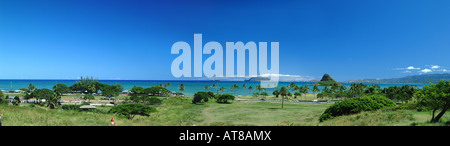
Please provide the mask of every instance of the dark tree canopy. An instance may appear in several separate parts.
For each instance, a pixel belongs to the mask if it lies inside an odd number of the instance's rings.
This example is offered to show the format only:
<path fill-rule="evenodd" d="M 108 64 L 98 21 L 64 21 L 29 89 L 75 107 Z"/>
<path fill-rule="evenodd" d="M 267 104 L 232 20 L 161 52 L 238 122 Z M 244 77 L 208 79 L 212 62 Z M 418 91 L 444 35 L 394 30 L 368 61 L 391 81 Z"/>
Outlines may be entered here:
<path fill-rule="evenodd" d="M 148 88 L 144 89 L 144 93 L 147 94 L 154 96 L 166 96 L 170 95 L 171 92 L 167 89 L 161 86 L 155 86 Z"/>
<path fill-rule="evenodd" d="M 61 96 L 55 92 L 51 90 L 47 89 L 36 89 L 31 93 L 31 97 L 33 97 L 37 99 L 45 99 L 47 104 L 47 107 L 54 108 L 59 105 L 60 105 L 59 101 L 61 100 Z"/>
<path fill-rule="evenodd" d="M 229 103 L 227 102 L 235 99 L 235 96 L 230 94 L 221 94 L 223 95 L 218 95 L 216 98 L 216 99 L 218 103 Z"/>
<path fill-rule="evenodd" d="M 70 86 L 70 88 L 72 91 L 76 91 L 87 94 L 96 93 L 100 90 L 102 84 L 99 82 L 97 81 L 99 80 L 93 77 L 87 77 L 85 78 L 81 77 L 79 81 L 77 81 L 74 85 Z"/>
<path fill-rule="evenodd" d="M 129 90 L 132 92 L 134 93 L 132 94 L 145 94 L 144 89 L 143 87 L 139 87 L 135 86 Z"/>
<path fill-rule="evenodd" d="M 63 84 L 57 84 L 53 86 L 53 88 L 54 92 L 61 93 L 67 93 L 72 91 L 70 89 L 67 85 Z"/>
<path fill-rule="evenodd" d="M 206 92 L 198 92 L 196 93 L 195 93 L 193 98 L 192 103 L 197 104 L 195 103 L 199 103 L 208 102 L 209 100 L 210 97 L 211 99 L 211 95 Z"/>
<path fill-rule="evenodd" d="M 110 111 L 108 112 L 113 113 L 115 113 L 127 117 L 127 119 L 131 120 L 137 115 L 145 116 L 149 116 L 151 112 L 156 112 L 156 108 L 148 105 L 139 104 L 135 103 L 126 103 L 128 104 L 123 104 L 116 106 L 112 107 Z"/>
<path fill-rule="evenodd" d="M 438 122 L 440 119 L 450 107 L 450 81 L 446 81 L 442 80 L 439 83 L 435 84 L 431 83 L 430 86 L 425 86 L 414 94 L 418 99 L 419 97 L 419 104 L 425 107 L 428 107 L 432 109 L 432 117 L 431 122 Z M 438 109 L 442 111 L 436 116 L 435 117 L 435 113 Z"/>

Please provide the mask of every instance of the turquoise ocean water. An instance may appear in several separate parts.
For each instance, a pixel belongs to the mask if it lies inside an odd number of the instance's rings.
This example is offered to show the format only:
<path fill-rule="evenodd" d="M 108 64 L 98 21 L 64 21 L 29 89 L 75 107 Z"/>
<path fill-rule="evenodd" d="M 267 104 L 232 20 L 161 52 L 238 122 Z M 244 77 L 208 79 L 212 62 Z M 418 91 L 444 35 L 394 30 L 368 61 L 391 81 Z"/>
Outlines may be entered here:
<path fill-rule="evenodd" d="M 239 95 L 252 95 L 253 92 L 259 92 L 254 88 L 260 84 L 259 82 L 237 81 L 185 81 L 163 80 L 99 80 L 99 82 L 112 85 L 118 83 L 122 84 L 124 90 L 128 90 L 135 86 L 140 86 L 145 88 L 162 84 L 170 83 L 171 85 L 166 88 L 171 91 L 182 92 L 177 89 L 183 83 L 186 91 L 182 93 L 190 96 L 199 91 L 213 91 L 216 93 L 217 89 L 212 88 L 213 83 L 218 87 L 224 87 L 227 89 L 220 93 Z M 0 80 L 0 89 L 5 91 L 16 90 L 22 88 L 26 88 L 30 83 L 34 84 L 36 88 L 41 89 L 43 88 L 52 89 L 53 86 L 60 83 L 69 86 L 73 85 L 77 80 Z M 277 87 L 273 88 L 268 88 L 264 91 L 271 95 L 273 91 L 278 89 L 282 86 L 288 86 L 291 82 L 280 82 Z M 382 88 L 392 86 L 401 86 L 406 84 L 396 83 L 388 83 L 384 84 L 378 83 Z M 312 84 L 314 83 L 308 82 L 295 82 L 298 86 Z M 234 90 L 229 88 L 236 83 L 240 88 Z M 241 87 L 244 83 L 248 87 L 252 85 L 253 89 L 251 90 Z M 410 85 L 416 85 L 421 88 L 430 84 L 407 84 Z M 349 87 L 352 83 L 343 83 L 343 85 Z M 205 86 L 209 86 L 209 90 L 205 90 Z M 370 85 L 373 83 L 366 83 L 365 84 Z M 321 90 L 325 87 L 319 87 Z M 312 88 L 310 86 L 310 91 Z"/>

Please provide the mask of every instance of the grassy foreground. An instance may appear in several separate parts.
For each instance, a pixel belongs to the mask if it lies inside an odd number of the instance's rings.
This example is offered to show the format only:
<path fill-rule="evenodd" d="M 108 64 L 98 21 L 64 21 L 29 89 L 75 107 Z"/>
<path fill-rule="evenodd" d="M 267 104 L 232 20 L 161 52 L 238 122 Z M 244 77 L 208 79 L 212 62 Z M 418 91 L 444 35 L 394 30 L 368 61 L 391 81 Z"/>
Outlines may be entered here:
<path fill-rule="evenodd" d="M 278 125 L 285 126 L 383 126 L 438 125 L 449 125 L 450 117 L 447 113 L 442 119 L 443 122 L 431 124 L 427 122 L 431 117 L 430 112 L 419 112 L 412 110 L 400 110 L 384 109 L 376 111 L 366 112 L 347 116 L 343 116 L 328 120 L 322 123 L 318 123 L 318 118 L 330 104 L 294 103 L 284 103 L 284 109 L 281 109 L 281 103 L 275 102 L 235 101 L 230 104 L 220 104 L 213 101 L 203 104 L 191 104 L 192 98 L 164 98 L 162 106 L 157 107 L 158 112 L 152 114 L 148 117 L 136 116 L 134 120 L 129 120 L 124 117 L 112 114 L 97 112 L 83 112 L 57 109 L 51 110 L 39 106 L 33 107 L 27 104 L 21 104 L 20 107 L 11 105 L 7 106 L 3 105 L 0 106 L 0 113 L 4 114 L 4 118 L 1 123 L 5 126 L 109 126 L 110 119 L 114 118 L 117 126 L 160 126 L 171 125 L 176 126 L 180 125 L 195 126 L 249 125 L 256 126 Z"/>

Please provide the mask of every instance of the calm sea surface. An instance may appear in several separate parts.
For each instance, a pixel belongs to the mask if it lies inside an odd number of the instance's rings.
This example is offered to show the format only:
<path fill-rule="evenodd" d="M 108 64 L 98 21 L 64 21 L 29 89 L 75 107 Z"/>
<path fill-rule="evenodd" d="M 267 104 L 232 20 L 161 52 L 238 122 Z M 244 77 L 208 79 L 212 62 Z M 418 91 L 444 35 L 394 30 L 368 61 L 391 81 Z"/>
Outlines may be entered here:
<path fill-rule="evenodd" d="M 166 81 L 162 80 L 99 80 L 99 82 L 112 85 L 118 83 L 122 84 L 124 90 L 128 90 L 135 86 L 140 86 L 145 88 L 162 84 L 170 83 L 171 85 L 166 88 L 171 91 L 182 92 L 177 89 L 183 83 L 186 91 L 183 93 L 189 96 L 199 91 L 212 91 L 216 92 L 218 88 L 216 89 L 212 88 L 213 83 L 218 87 L 224 87 L 227 89 L 223 93 L 227 94 L 242 95 L 250 95 L 254 92 L 259 92 L 254 88 L 259 85 L 259 82 L 235 81 L 176 81 L 170 80 Z M 0 89 L 6 91 L 13 90 L 17 90 L 21 88 L 26 88 L 32 82 L 36 88 L 41 89 L 43 88 L 52 89 L 53 86 L 60 83 L 69 86 L 73 85 L 77 80 L 0 80 Z M 275 90 L 279 89 L 282 86 L 288 86 L 291 82 L 280 82 L 278 87 L 274 88 L 267 88 L 265 92 L 269 93 L 269 96 Z M 396 83 L 388 83 L 386 84 L 379 84 L 382 88 L 392 86 L 401 86 L 406 84 Z M 312 84 L 314 83 L 308 82 L 295 82 L 298 86 Z M 240 88 L 234 90 L 229 88 L 236 83 Z M 421 88 L 430 84 L 407 84 L 410 85 L 416 85 Z M 243 83 L 247 87 L 251 86 L 253 87 L 252 91 L 246 88 L 242 88 Z M 343 85 L 349 87 L 352 83 L 343 83 Z M 209 86 L 209 90 L 205 90 L 205 86 Z M 373 83 L 364 83 L 370 85 Z M 321 90 L 325 87 L 319 87 Z M 310 86 L 310 91 L 312 88 Z"/>

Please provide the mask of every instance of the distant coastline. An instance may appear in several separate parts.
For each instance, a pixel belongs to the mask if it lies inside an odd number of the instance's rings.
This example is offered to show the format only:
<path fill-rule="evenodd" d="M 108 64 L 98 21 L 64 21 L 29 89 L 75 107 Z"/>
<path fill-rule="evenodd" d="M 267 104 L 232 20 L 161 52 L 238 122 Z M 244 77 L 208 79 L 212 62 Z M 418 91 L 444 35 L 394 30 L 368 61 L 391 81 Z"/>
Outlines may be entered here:
<path fill-rule="evenodd" d="M 413 75 L 399 78 L 383 79 L 371 79 L 355 80 L 351 80 L 345 81 L 342 83 L 436 83 L 440 81 L 441 80 L 450 80 L 450 75 L 449 73 L 445 73 L 443 74 L 431 74 L 417 75 Z"/>

